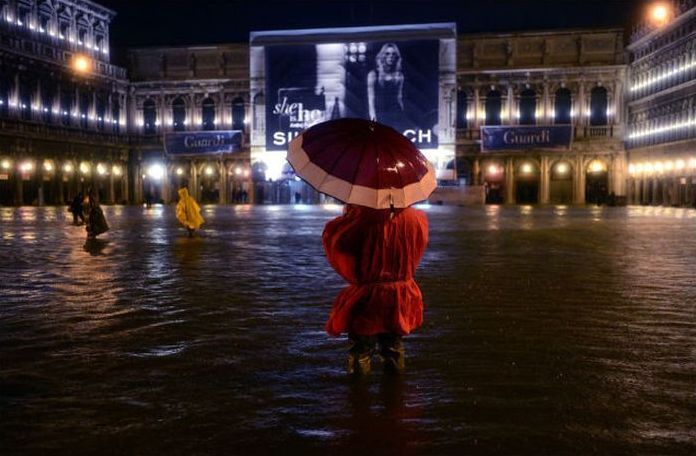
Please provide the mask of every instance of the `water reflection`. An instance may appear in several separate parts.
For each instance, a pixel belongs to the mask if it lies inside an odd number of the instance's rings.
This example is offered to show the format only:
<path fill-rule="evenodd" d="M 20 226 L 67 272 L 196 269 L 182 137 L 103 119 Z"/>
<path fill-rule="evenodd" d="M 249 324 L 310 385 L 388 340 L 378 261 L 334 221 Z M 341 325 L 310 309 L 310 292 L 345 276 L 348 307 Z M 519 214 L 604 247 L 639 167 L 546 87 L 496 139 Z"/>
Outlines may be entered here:
<path fill-rule="evenodd" d="M 385 377 L 378 366 L 366 382 L 351 383 L 343 374 L 344 339 L 328 338 L 322 331 L 334 296 L 344 284 L 322 256 L 321 233 L 325 223 L 343 210 L 339 205 L 301 207 L 207 206 L 210 217 L 200 236 L 189 240 L 174 217 L 174 206 L 105 208 L 112 230 L 86 244 L 84 227 L 72 226 L 67 211 L 36 208 L 1 209 L 0 276 L 0 408 L 0 434 L 7 453 L 73 452 L 75 435 L 81 435 L 80 449 L 88 453 L 109 452 L 115 440 L 124 453 L 245 454 L 278 452 L 299 453 L 490 454 L 548 453 L 553 454 L 692 454 L 695 440 L 692 401 L 696 375 L 696 275 L 692 264 L 696 254 L 696 211 L 690 209 L 539 207 L 429 207 L 430 244 L 417 275 L 426 301 L 425 325 L 408 339 L 408 368 L 404 377 Z"/>

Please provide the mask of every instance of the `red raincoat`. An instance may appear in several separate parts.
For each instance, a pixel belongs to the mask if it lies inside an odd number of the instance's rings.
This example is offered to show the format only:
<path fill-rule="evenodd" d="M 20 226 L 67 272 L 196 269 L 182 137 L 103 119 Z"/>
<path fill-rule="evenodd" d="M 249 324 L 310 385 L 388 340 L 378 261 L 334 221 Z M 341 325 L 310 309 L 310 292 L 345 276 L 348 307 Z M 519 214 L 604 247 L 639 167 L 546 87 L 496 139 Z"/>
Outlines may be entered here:
<path fill-rule="evenodd" d="M 328 259 L 333 268 L 350 283 L 335 299 L 326 329 L 330 335 L 337 336 L 344 332 L 348 332 L 360 335 L 372 335 L 382 333 L 407 334 L 422 324 L 423 314 L 423 303 L 421 291 L 413 278 L 415 270 L 423 254 L 428 241 L 428 221 L 424 212 L 411 208 L 397 209 L 392 219 L 389 209 L 379 210 L 359 206 L 349 205 L 345 214 L 327 223 L 323 233 L 323 244 Z"/>

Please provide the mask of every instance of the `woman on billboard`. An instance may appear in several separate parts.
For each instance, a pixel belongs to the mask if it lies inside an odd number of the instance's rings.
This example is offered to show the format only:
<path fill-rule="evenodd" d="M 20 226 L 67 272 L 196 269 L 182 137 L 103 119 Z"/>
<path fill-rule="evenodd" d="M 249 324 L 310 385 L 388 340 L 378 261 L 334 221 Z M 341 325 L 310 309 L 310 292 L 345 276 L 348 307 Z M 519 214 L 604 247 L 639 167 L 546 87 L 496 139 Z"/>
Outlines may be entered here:
<path fill-rule="evenodd" d="M 404 76 L 402 70 L 402 59 L 398 47 L 392 43 L 385 43 L 375 58 L 375 69 L 369 72 L 367 76 L 368 109 L 370 118 L 380 123 L 388 125 L 402 132 L 404 125 L 404 111 L 403 94 Z"/>

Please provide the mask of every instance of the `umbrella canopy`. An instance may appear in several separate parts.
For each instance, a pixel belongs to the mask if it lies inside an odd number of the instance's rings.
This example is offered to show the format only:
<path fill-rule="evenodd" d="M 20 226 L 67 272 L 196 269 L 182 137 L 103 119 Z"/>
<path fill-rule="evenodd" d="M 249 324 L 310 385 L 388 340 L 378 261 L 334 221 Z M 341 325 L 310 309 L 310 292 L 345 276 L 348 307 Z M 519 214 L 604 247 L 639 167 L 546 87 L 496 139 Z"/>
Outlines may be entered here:
<path fill-rule="evenodd" d="M 437 186 L 434 169 L 422 153 L 405 137 L 390 127 L 362 119 L 345 118 L 320 123 L 306 130 L 290 143 L 287 158 L 297 174 L 320 192 L 327 194 L 347 203 L 381 209 L 392 207 L 403 208 L 428 198 Z"/>

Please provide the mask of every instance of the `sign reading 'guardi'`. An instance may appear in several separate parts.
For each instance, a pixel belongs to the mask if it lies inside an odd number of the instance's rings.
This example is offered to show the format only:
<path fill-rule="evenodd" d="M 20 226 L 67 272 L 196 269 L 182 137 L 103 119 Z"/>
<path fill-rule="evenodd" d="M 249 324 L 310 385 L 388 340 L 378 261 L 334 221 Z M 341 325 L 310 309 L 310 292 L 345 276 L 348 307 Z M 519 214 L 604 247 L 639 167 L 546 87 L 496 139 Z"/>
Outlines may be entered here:
<path fill-rule="evenodd" d="M 572 126 L 568 125 L 554 125 L 550 126 L 487 126 L 481 127 L 481 151 L 488 151 L 518 149 L 569 149 L 572 138 Z"/>
<path fill-rule="evenodd" d="M 176 132 L 166 134 L 165 139 L 165 145 L 166 153 L 170 155 L 197 155 L 227 153 L 238 152 L 241 148 L 241 144 L 242 136 L 241 131 L 231 130 L 225 130 L 223 131 Z"/>

